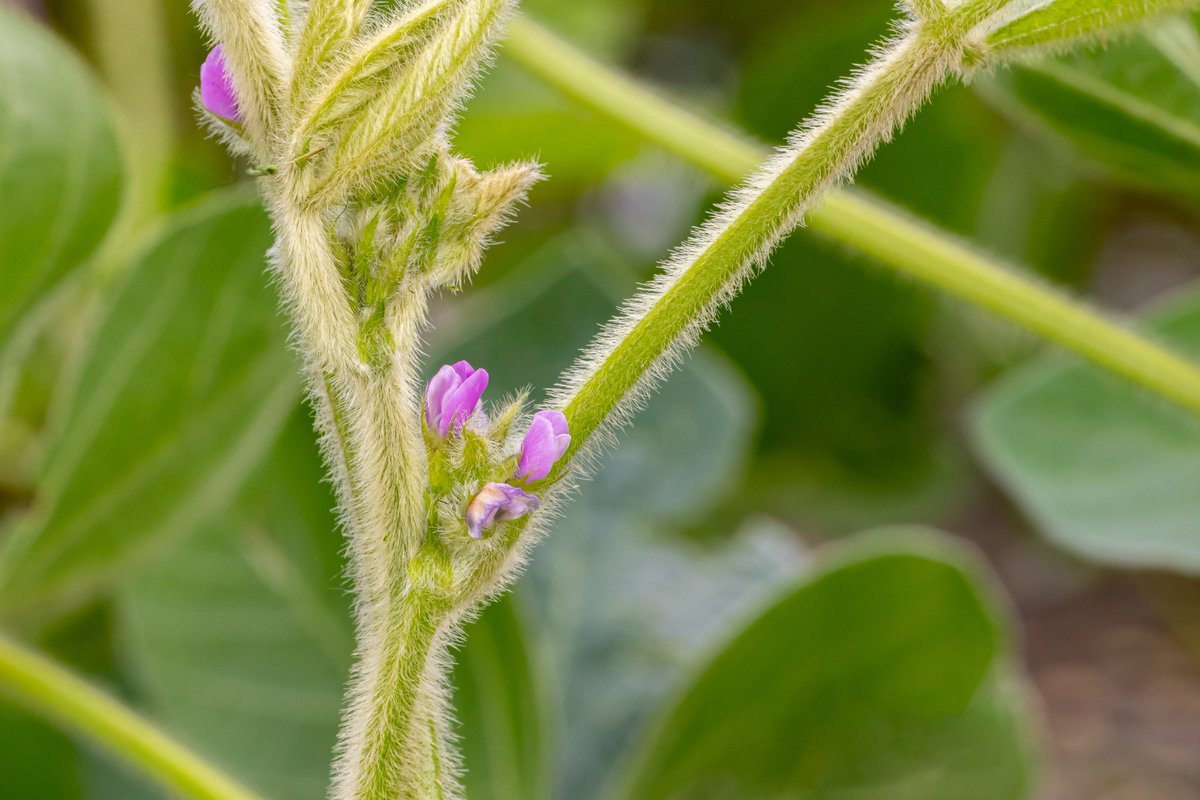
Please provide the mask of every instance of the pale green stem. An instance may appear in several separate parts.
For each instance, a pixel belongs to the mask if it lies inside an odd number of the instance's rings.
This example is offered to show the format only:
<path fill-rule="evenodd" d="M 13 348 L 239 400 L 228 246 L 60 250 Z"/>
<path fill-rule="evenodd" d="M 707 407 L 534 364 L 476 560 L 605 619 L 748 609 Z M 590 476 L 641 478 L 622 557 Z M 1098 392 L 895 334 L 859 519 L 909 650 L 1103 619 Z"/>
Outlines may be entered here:
<path fill-rule="evenodd" d="M 888 268 L 978 306 L 1072 350 L 1108 370 L 1192 410 L 1200 412 L 1200 368 L 1156 342 L 1134 332 L 1096 310 L 988 257 L 948 234 L 916 220 L 859 190 L 834 191 L 808 215 L 809 227 L 875 259 Z M 739 181 L 767 157 L 767 149 L 682 108 L 587 56 L 525 16 L 512 21 L 506 53 L 535 75 L 591 109 L 617 121 L 728 183 Z"/>
<path fill-rule="evenodd" d="M 196 800 L 260 800 L 257 796 L 170 738 L 157 728 L 105 694 L 46 658 L 0 635 L 0 689 L 36 713 L 79 735 L 97 747 L 105 750 L 155 781 L 168 793 Z"/>

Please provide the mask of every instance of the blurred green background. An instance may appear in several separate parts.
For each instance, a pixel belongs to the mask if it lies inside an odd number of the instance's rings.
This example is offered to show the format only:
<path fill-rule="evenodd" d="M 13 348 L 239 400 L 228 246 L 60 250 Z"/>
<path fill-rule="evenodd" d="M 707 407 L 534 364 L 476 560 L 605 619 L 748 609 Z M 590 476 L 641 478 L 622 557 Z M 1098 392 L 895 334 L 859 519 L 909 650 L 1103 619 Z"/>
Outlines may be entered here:
<path fill-rule="evenodd" d="M 521 588 L 470 635 L 457 685 L 472 798 L 601 798 L 601 786 L 636 797 L 1175 799 L 1200 797 L 1200 689 L 1195 548 L 1200 541 L 1200 434 L 1193 420 L 1057 357 L 1020 369 L 1041 347 L 1031 337 L 897 278 L 849 250 L 803 230 L 789 241 L 657 398 L 543 547 Z M 307 426 L 292 373 L 260 267 L 269 238 L 249 199 L 209 193 L 250 179 L 195 123 L 190 98 L 206 48 L 184 3 L 149 0 L 6 1 L 32 10 L 81 54 L 107 88 L 130 175 L 115 232 L 59 305 L 61 325 L 36 327 L 15 371 L 0 459 L 3 501 L 14 539 L 45 483 L 58 503 L 40 530 L 75 562 L 42 552 L 11 580 L 5 624 L 103 683 L 269 797 L 320 798 L 349 656 L 348 607 L 329 498 Z M 1195 189 L 1200 155 L 1199 37 L 1172 50 L 1142 40 L 1058 65 L 1154 106 L 1140 115 L 1075 81 L 1036 68 L 946 89 L 859 177 L 857 184 L 993 253 L 1124 313 L 1155 306 L 1200 275 Z M 492 372 L 493 393 L 550 385 L 604 318 L 702 218 L 726 187 L 612 122 L 582 110 L 501 55 L 459 124 L 456 143 L 482 166 L 532 155 L 548 174 L 471 289 L 436 309 L 429 366 L 464 357 Z M 679 102 L 768 144 L 780 141 L 888 31 L 896 13 L 886 0 L 524 0 L 525 10 L 600 59 L 626 69 Z M 0 707 L 0 798 L 157 798 L 154 789 L 12 707 Z M 896 525 L 946 530 L 978 547 L 1011 600 L 994 600 L 988 577 L 960 587 L 936 565 L 975 561 L 934 535 L 909 529 L 916 551 L 951 549 L 926 564 L 895 555 L 840 573 L 813 549 L 859 531 Z M 192 472 L 166 472 L 124 495 L 103 477 L 166 441 L 189 442 Z M 906 717 L 923 690 L 892 687 L 887 725 L 862 719 L 861 687 L 904 683 L 905 668 L 941 683 L 936 703 Z M 773 674 L 799 675 L 786 720 L 750 700 L 729 709 L 714 699 Z M 1200 302 L 1174 299 L 1166 335 L 1200 346 Z M 888 648 L 886 629 L 926 621 L 924 657 Z M 695 764 L 722 751 L 750 765 L 708 775 Z M 205 358 L 238 380 L 233 388 L 196 377 Z M 160 311 L 165 320 L 151 343 L 140 343 L 139 324 Z M 136 566 L 107 543 L 138 539 Z M 116 192 L 96 190 L 94 206 L 116 210 Z M 874 537 L 841 547 L 872 553 Z M 203 337 L 229 327 L 219 348 Z M 725 655 L 746 669 L 722 674 Z"/>

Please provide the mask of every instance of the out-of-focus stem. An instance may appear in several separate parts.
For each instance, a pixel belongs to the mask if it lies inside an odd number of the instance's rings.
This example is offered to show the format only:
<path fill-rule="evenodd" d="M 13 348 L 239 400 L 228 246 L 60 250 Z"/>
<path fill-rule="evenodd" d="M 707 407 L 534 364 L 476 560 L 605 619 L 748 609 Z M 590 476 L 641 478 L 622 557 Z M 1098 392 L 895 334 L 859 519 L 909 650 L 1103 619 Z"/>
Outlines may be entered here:
<path fill-rule="evenodd" d="M 85 738 L 153 779 L 170 794 L 197 800 L 259 800 L 258 796 L 189 751 L 154 726 L 107 695 L 48 659 L 0 635 L 0 689 L 34 712 Z"/>

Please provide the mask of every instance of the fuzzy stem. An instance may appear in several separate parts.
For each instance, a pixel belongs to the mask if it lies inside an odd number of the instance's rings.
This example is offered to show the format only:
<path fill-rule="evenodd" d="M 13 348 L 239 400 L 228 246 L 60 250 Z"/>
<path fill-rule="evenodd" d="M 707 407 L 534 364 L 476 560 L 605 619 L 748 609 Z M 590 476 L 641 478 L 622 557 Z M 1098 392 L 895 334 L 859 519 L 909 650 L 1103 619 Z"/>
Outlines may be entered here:
<path fill-rule="evenodd" d="M 105 694 L 46 658 L 0 635 L 0 687 L 33 711 L 78 734 L 151 778 L 169 794 L 199 800 L 258 800 L 256 795 L 192 753 L 151 724 Z"/>
<path fill-rule="evenodd" d="M 834 191 L 808 215 L 810 228 L 873 258 L 890 269 L 984 309 L 1079 354 L 1097 365 L 1188 409 L 1200 412 L 1200 367 L 1094 309 L 960 242 L 957 238 L 913 218 L 860 190 Z M 584 105 L 619 122 L 724 181 L 737 182 L 768 157 L 767 149 L 673 104 L 621 74 L 591 59 L 525 16 L 512 21 L 506 53 L 531 72 Z"/>
<path fill-rule="evenodd" d="M 564 379 L 554 398 L 570 420 L 573 439 L 568 456 L 575 456 L 612 417 L 628 410 L 647 389 L 652 378 L 664 372 L 696 338 L 724 302 L 730 300 L 785 234 L 792 232 L 822 193 L 862 163 L 960 66 L 963 46 L 969 30 L 947 17 L 934 25 L 919 24 L 874 64 L 812 130 L 804 132 L 743 191 L 739 202 L 702 230 L 665 269 L 659 279 L 608 326 L 594 347 Z"/>

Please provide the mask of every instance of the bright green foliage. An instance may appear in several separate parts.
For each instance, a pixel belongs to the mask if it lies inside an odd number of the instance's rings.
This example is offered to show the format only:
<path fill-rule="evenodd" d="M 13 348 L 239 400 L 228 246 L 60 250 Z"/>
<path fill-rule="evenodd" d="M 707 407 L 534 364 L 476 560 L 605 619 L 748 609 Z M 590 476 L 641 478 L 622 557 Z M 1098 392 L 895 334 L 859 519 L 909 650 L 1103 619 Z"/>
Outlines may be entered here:
<path fill-rule="evenodd" d="M 892 800 L 1011 800 L 1026 797 L 1034 776 L 1026 741 L 1026 723 L 1005 686 L 1007 650 L 999 611 L 959 555 L 932 541 L 930 547 L 907 551 L 900 545 L 853 547 L 833 557 L 753 622 L 712 659 L 658 724 L 617 796 L 634 800 L 800 797 L 813 800 L 886 797 Z"/>
<path fill-rule="evenodd" d="M 1200 420 L 1120 383 L 1090 367 L 1060 358 L 1031 365 L 1008 378 L 986 395 L 975 416 L 974 433 L 978 449 L 990 469 L 1050 538 L 1073 552 L 1100 563 L 1126 567 L 1158 567 L 1200 574 L 1200 429 Z M 1200 355 L 1200 294 L 1192 292 L 1152 318 L 1153 329 L 1191 353 Z"/>
<path fill-rule="evenodd" d="M 1148 19 L 1178 11 L 1193 10 L 1200 4 L 1193 0 L 1051 0 L 1051 2 L 1035 4 L 1030 11 L 989 34 L 987 44 L 994 57 L 1003 58 L 1027 53 L 1048 47 L 1061 47 L 1081 38 L 1096 39 L 1143 23 Z"/>
<path fill-rule="evenodd" d="M 20 317 L 65 275 L 88 259 L 106 233 L 118 210 L 123 182 L 122 165 L 114 133 L 98 84 L 71 52 L 38 25 L 0 7 L 0 127 L 0 197 L 4 198 L 0 224 L 0 267 L 4 290 L 0 292 L 0 341 L 6 340 Z"/>
<path fill-rule="evenodd" d="M 295 361 L 288 349 L 277 306 L 263 274 L 270 230 L 255 202 L 240 195 L 215 198 L 172 219 L 137 258 L 90 341 L 60 423 L 54 427 L 38 477 L 36 507 L 0 549 L 0 606 L 45 612 L 86 599 L 120 575 L 145 551 L 186 536 L 232 496 L 268 449 L 299 394 Z"/>
<path fill-rule="evenodd" d="M 1194 194 L 1200 177 L 1200 33 L 1193 19 L 1173 19 L 1116 46 L 1023 67 L 997 77 L 995 83 L 1005 91 L 997 97 L 1001 110 L 1020 111 L 1019 120 L 1032 122 L 1039 130 L 1049 131 L 1121 179 L 1154 190 Z"/>

